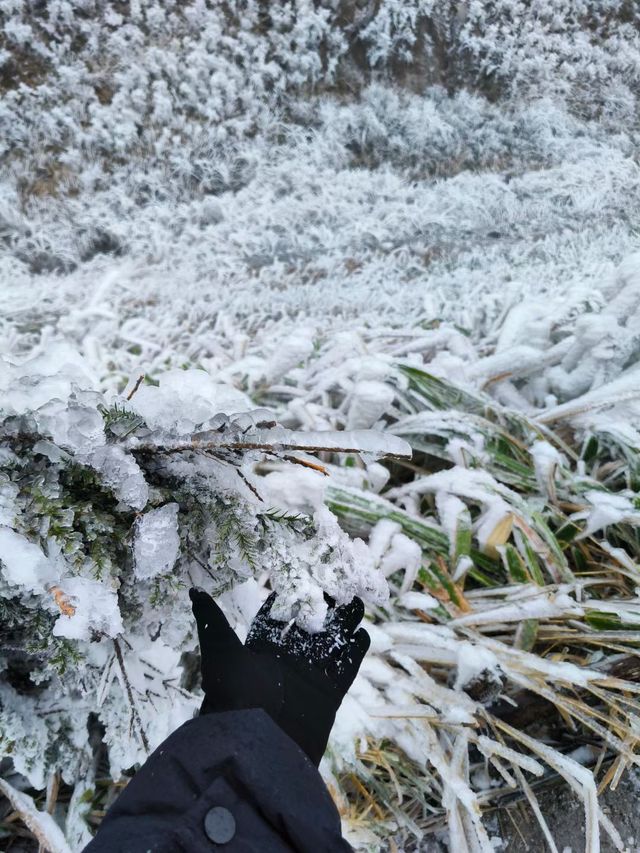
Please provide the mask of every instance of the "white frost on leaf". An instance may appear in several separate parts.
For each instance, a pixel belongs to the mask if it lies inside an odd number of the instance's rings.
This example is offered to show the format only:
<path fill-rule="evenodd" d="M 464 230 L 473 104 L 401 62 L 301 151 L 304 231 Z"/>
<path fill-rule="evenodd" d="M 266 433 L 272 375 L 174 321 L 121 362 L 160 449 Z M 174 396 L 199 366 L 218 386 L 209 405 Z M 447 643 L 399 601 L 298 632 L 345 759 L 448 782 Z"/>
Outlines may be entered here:
<path fill-rule="evenodd" d="M 383 575 L 387 577 L 400 570 L 404 572 L 403 580 L 400 589 L 402 593 L 410 589 L 416 578 L 422 562 L 422 549 L 417 542 L 401 532 L 397 532 L 391 539 L 389 545 L 380 562 L 380 569 Z"/>
<path fill-rule="evenodd" d="M 434 597 L 428 594 L 420 592 L 404 592 L 398 599 L 398 604 L 403 607 L 410 610 L 430 610 L 439 607 L 439 602 Z"/>
<path fill-rule="evenodd" d="M 461 556 L 457 562 L 452 576 L 452 580 L 457 583 L 463 579 L 474 566 L 473 560 L 468 556 Z"/>
<path fill-rule="evenodd" d="M 471 528 L 471 519 L 467 506 L 455 495 L 441 491 L 436 493 L 436 506 L 442 527 L 449 537 L 449 547 L 450 555 L 453 556 L 456 552 L 458 530 L 462 527 Z"/>
<path fill-rule="evenodd" d="M 265 379 L 269 384 L 282 379 L 291 370 L 307 359 L 313 351 L 314 329 L 306 326 L 302 326 L 293 329 L 286 339 L 275 350 L 268 360 L 265 366 Z"/>
<path fill-rule="evenodd" d="M 369 533 L 369 548 L 372 556 L 375 561 L 380 562 L 390 547 L 394 536 L 401 532 L 401 527 L 399 523 L 385 518 L 377 522 Z"/>
<path fill-rule="evenodd" d="M 477 521 L 475 527 L 475 533 L 480 549 L 484 552 L 489 553 L 499 545 L 504 544 L 511 530 L 511 521 L 513 517 L 513 507 L 500 497 L 495 497 L 486 503 L 482 514 Z"/>
<path fill-rule="evenodd" d="M 393 388 L 388 384 L 373 380 L 361 380 L 355 384 L 350 397 L 346 423 L 346 430 L 364 429 L 372 427 L 389 408 L 395 396 Z"/>
<path fill-rule="evenodd" d="M 543 493 L 547 495 L 551 498 L 555 498 L 555 478 L 558 468 L 567 463 L 559 450 L 547 441 L 541 441 L 534 442 L 531 448 L 531 453 L 533 458 L 536 476 L 539 485 Z"/>
<path fill-rule="evenodd" d="M 450 624 L 464 626 L 471 625 L 475 626 L 514 622 L 519 623 L 528 619 L 550 619 L 564 617 L 584 617 L 584 608 L 569 594 L 574 590 L 562 584 L 556 591 L 543 589 L 537 586 L 532 585 L 527 587 L 515 588 L 514 593 L 503 603 L 493 608 L 489 607 L 457 617 Z"/>
<path fill-rule="evenodd" d="M 301 468 L 270 472 L 264 477 L 260 485 L 262 495 L 269 506 L 276 506 L 295 513 L 310 513 L 323 506 L 328 483 L 327 478 L 318 472 Z"/>
<path fill-rule="evenodd" d="M 398 523 L 387 519 L 382 519 L 376 523 L 370 533 L 368 545 L 370 554 L 382 575 L 387 578 L 399 570 L 404 572 L 403 579 L 400 588 L 400 593 L 408 592 L 415 580 L 422 563 L 422 550 L 419 544 L 402 532 L 401 527 Z"/>

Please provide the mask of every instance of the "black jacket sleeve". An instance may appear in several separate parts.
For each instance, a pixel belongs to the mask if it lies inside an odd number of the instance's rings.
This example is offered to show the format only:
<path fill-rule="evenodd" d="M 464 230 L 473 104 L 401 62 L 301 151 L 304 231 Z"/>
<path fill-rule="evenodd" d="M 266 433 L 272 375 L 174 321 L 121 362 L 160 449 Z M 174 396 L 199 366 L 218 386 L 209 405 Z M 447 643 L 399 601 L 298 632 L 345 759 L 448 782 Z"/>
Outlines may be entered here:
<path fill-rule="evenodd" d="M 236 853 L 347 853 L 352 849 L 342 837 L 338 812 L 316 768 L 298 746 L 260 708 L 203 715 L 184 724 L 159 746 L 126 787 L 107 814 L 96 836 L 85 849 L 85 853 Z"/>

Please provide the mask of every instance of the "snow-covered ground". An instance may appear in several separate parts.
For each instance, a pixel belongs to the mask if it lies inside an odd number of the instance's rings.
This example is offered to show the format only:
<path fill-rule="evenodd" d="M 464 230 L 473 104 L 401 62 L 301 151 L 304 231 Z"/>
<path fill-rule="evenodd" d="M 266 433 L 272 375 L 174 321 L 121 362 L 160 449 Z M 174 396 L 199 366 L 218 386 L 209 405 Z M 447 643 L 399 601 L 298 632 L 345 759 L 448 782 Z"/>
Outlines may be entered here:
<path fill-rule="evenodd" d="M 123 181 L 101 192 L 84 191 L 75 199 L 38 199 L 23 213 L 6 184 L 2 198 L 8 247 L 3 254 L 2 347 L 8 354 L 61 334 L 77 343 L 105 385 L 116 387 L 135 374 L 190 363 L 218 370 L 246 350 L 271 355 L 292 332 L 310 335 L 363 326 L 414 325 L 445 319 L 460 325 L 488 348 L 495 344 L 507 315 L 527 301 L 530 309 L 504 333 L 511 341 L 544 346 L 550 338 L 536 327 L 550 317 L 556 327 L 577 311 L 598 309 L 611 295 L 611 271 L 636 245 L 639 174 L 632 134 L 607 135 L 598 124 L 580 121 L 549 100 L 499 109 L 467 93 L 448 100 L 440 90 L 423 96 L 400 94 L 382 85 L 367 89 L 357 106 L 343 106 L 322 98 L 312 129 L 287 128 L 283 143 L 260 139 L 238 143 L 237 158 L 246 165 L 246 182 L 237 190 L 210 194 L 182 192 L 167 179 L 167 192 L 136 205 L 135 186 Z M 354 167 L 353 140 L 363 139 L 381 160 L 375 168 Z M 81 243 L 103 240 L 118 252 L 84 249 Z M 50 272 L 59 265 L 76 266 L 72 272 Z"/>
<path fill-rule="evenodd" d="M 576 429 L 598 429 L 636 447 L 640 302 L 640 182 L 637 86 L 640 80 L 639 12 L 622 0 L 515 0 L 457 4 L 396 0 L 368 3 L 155 2 L 0 1 L 0 356 L 41 365 L 61 342 L 78 352 L 87 386 L 108 396 L 131 391 L 141 374 L 164 384 L 176 403 L 171 428 L 187 431 L 207 419 L 224 383 L 240 412 L 248 399 L 274 409 L 286 428 L 310 430 L 383 428 L 411 438 L 418 428 L 447 436 L 449 460 L 463 469 L 470 455 L 491 473 L 396 486 L 387 497 L 409 514 L 420 515 L 420 495 L 435 494 L 440 528 L 454 540 L 471 489 L 488 497 L 474 535 L 483 548 L 515 505 L 530 520 L 512 492 L 493 493 L 495 474 L 475 427 L 426 420 L 409 395 L 396 364 L 413 365 L 547 425 L 569 420 Z M 383 716 L 420 696 L 448 719 L 464 725 L 475 709 L 460 691 L 466 664 L 479 652 L 447 626 L 431 630 L 413 621 L 373 635 L 373 657 L 334 740 L 346 756 L 371 725 L 362 708 L 384 700 Z M 459 627 L 584 614 L 580 590 L 560 575 L 552 592 L 527 601 L 530 591 L 500 592 L 474 605 L 478 612 L 458 616 Z M 449 755 L 433 733 L 409 736 L 382 722 L 376 731 L 393 737 L 414 760 L 430 752 L 446 785 L 443 800 L 454 845 L 477 804 L 456 761 L 468 745 L 464 735 Z M 386 519 L 392 504 L 384 504 L 369 548 L 385 574 L 406 570 L 395 591 L 402 611 L 430 610 L 437 602 L 411 588 L 419 563 L 406 526 Z M 596 677 L 529 659 L 516 664 L 490 640 L 482 650 L 487 671 L 505 671 L 531 685 L 542 677 L 583 684 Z M 586 534 L 638 514 L 630 494 L 600 500 L 584 487 Z M 418 644 L 430 646 L 433 661 L 458 667 L 458 710 L 412 660 Z M 552 494 L 555 471 L 574 464 L 542 441 L 531 448 L 531 464 L 541 495 Z M 291 511 L 304 511 L 305 471 L 280 483 L 272 470 L 272 487 Z M 335 489 L 365 488 L 355 471 L 333 471 Z M 152 418 L 153 392 L 143 386 L 131 403 Z M 138 754 L 114 743 L 113 767 L 124 767 Z M 176 368 L 205 369 L 210 385 L 191 376 L 182 386 Z M 355 820 L 351 837 L 376 847 L 375 837 Z M 520 768 L 538 773 L 538 762 L 502 752 Z M 380 491 L 385 477 L 373 464 L 367 489 Z M 497 741 L 472 741 L 486 755 L 498 755 Z M 591 799 L 594 786 L 574 766 L 572 772 Z M 402 656 L 405 676 L 390 668 L 388 653 Z M 204 406 L 202 418 L 191 417 L 194 397 Z M 8 367 L 0 375 L 3 391 L 11 387 Z M 153 736 L 177 722 L 166 717 Z M 339 760 L 326 773 L 345 769 Z"/>

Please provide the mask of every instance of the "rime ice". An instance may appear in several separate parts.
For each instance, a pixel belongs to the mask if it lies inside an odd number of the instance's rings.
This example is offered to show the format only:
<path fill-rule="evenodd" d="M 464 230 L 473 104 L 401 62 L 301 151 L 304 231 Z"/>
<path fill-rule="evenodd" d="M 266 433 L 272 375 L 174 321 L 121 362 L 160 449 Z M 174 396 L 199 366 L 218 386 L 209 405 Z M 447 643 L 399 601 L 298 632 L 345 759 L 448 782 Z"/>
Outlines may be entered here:
<path fill-rule="evenodd" d="M 172 503 L 147 512 L 138 519 L 135 530 L 134 547 L 135 575 L 140 579 L 148 579 L 167 572 L 173 568 L 179 553 L 180 543 L 177 526 L 178 510 L 178 504 Z"/>

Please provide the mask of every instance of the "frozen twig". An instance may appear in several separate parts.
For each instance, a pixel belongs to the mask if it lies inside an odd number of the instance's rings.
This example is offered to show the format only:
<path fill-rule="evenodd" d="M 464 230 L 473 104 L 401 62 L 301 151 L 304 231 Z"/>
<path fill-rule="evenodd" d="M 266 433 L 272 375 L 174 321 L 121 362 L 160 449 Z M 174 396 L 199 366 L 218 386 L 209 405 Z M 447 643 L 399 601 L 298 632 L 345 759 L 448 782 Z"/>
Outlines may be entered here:
<path fill-rule="evenodd" d="M 137 724 L 140 738 L 146 752 L 150 753 L 150 748 L 147 736 L 133 695 L 131 684 L 126 671 L 123 655 L 118 639 L 114 639 L 113 643 L 120 672 L 130 706 L 131 712 Z"/>
<path fill-rule="evenodd" d="M 48 853 L 72 853 L 61 830 L 49 813 L 38 810 L 32 797 L 25 793 L 18 790 L 5 780 L 0 779 L 0 791 L 9 801 L 21 818 L 25 825 L 33 834 L 41 846 Z"/>

